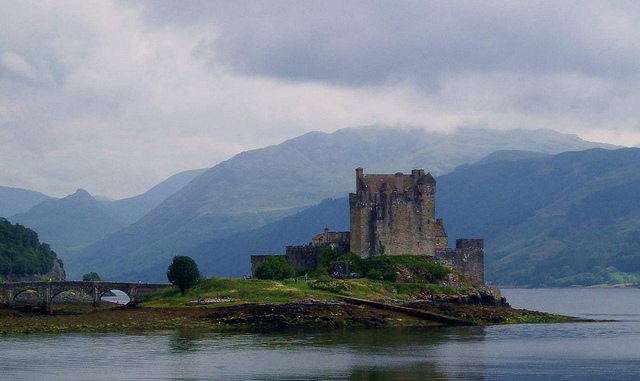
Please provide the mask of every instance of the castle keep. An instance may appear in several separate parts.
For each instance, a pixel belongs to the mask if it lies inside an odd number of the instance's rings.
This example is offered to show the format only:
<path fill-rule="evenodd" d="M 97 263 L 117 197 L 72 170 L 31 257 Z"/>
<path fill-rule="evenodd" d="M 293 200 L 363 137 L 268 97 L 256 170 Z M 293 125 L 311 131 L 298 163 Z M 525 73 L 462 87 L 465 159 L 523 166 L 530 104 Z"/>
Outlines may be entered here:
<path fill-rule="evenodd" d="M 460 272 L 476 284 L 484 284 L 484 252 L 482 239 L 457 239 L 455 248 L 448 248 L 448 238 L 442 219 L 436 219 L 435 208 L 436 181 L 430 173 L 425 174 L 423 169 L 414 169 L 408 176 L 402 173 L 390 174 L 364 174 L 363 168 L 356 168 L 356 192 L 349 195 L 350 215 L 350 232 L 332 233 L 326 227 L 324 232 L 314 237 L 309 245 L 299 246 L 287 246 L 286 251 L 286 258 L 296 271 L 307 269 L 314 269 L 319 265 L 320 250 L 325 247 L 331 247 L 341 252 L 350 251 L 364 258 L 382 255 L 421 255 L 430 257 L 435 261 Z M 257 266 L 265 260 L 266 255 L 251 255 L 252 275 Z"/>
<path fill-rule="evenodd" d="M 415 169 L 409 176 L 398 172 L 394 175 L 380 174 L 364 174 L 362 168 L 357 168 L 356 173 L 356 192 L 349 195 L 350 213 L 350 228 L 351 234 L 350 251 L 363 257 L 369 257 L 381 254 L 395 255 L 410 254 L 435 256 L 436 246 L 437 223 L 435 217 L 435 202 L 436 182 L 429 172 L 425 175 L 423 170 Z"/>

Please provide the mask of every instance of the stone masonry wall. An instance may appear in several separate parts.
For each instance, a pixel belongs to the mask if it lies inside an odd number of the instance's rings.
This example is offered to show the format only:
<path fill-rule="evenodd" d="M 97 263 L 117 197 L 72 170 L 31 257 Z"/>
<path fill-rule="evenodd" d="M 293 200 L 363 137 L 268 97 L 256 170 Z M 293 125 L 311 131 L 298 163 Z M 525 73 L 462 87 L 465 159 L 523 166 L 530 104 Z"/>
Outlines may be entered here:
<path fill-rule="evenodd" d="M 320 260 L 320 247 L 310 246 L 304 245 L 306 246 L 286 246 L 286 258 L 288 262 L 295 270 L 297 272 L 304 269 L 315 269 L 318 267 Z"/>
<path fill-rule="evenodd" d="M 480 285 L 484 284 L 484 258 L 483 239 L 458 239 L 456 242 L 456 249 L 448 248 L 444 250 L 438 250 L 435 255 L 434 260 L 439 263 L 449 267 L 465 275 L 469 280 L 475 284 Z"/>

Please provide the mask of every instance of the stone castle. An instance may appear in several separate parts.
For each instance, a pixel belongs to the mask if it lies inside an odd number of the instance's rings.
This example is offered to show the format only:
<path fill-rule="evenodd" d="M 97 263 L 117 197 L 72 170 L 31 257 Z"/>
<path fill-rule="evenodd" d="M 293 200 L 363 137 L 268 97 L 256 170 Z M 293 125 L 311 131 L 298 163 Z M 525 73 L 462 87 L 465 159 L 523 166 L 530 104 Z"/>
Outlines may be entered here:
<path fill-rule="evenodd" d="M 482 239 L 456 239 L 456 248 L 448 248 L 448 238 L 442 219 L 436 219 L 435 208 L 436 181 L 430 173 L 425 174 L 423 169 L 414 169 L 408 176 L 402 173 L 390 174 L 364 174 L 363 168 L 356 168 L 356 192 L 349 195 L 350 215 L 350 232 L 329 232 L 327 226 L 324 232 L 313 238 L 309 245 L 299 246 L 287 246 L 285 258 L 297 270 L 318 268 L 321 248 L 331 247 L 341 252 L 350 251 L 364 258 L 379 255 L 424 255 L 463 274 L 476 284 L 484 284 L 484 252 Z M 257 266 L 265 260 L 266 255 L 251 256 L 252 274 Z"/>

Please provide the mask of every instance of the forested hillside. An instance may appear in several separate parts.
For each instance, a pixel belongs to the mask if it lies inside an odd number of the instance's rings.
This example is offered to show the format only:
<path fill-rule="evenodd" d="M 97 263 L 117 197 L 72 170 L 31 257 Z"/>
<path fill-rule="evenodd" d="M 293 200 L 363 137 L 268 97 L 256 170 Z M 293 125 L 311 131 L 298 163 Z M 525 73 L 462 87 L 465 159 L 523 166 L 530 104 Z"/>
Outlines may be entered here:
<path fill-rule="evenodd" d="M 56 253 L 51 250 L 48 244 L 39 242 L 37 233 L 30 229 L 18 224 L 12 224 L 4 218 L 0 218 L 0 274 L 3 278 L 11 275 L 20 276 L 35 274 L 46 274 L 50 272 L 57 260 Z"/>

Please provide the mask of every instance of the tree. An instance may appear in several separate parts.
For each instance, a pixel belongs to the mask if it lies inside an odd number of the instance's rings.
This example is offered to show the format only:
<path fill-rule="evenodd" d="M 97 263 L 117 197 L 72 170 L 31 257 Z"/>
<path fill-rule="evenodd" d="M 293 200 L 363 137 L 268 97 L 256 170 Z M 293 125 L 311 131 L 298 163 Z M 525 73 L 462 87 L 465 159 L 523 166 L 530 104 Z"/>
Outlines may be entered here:
<path fill-rule="evenodd" d="M 168 266 L 167 277 L 170 283 L 178 286 L 183 296 L 189 288 L 197 284 L 200 280 L 201 276 L 196 263 L 191 257 L 185 256 L 174 256 L 171 264 Z"/>
<path fill-rule="evenodd" d="M 255 277 L 259 279 L 265 279 L 282 280 L 293 277 L 295 275 L 295 271 L 291 265 L 286 260 L 283 256 L 267 256 L 264 262 L 256 267 L 255 273 Z"/>
<path fill-rule="evenodd" d="M 101 279 L 99 275 L 95 272 L 90 272 L 88 273 L 83 275 L 83 281 L 101 281 Z"/>

